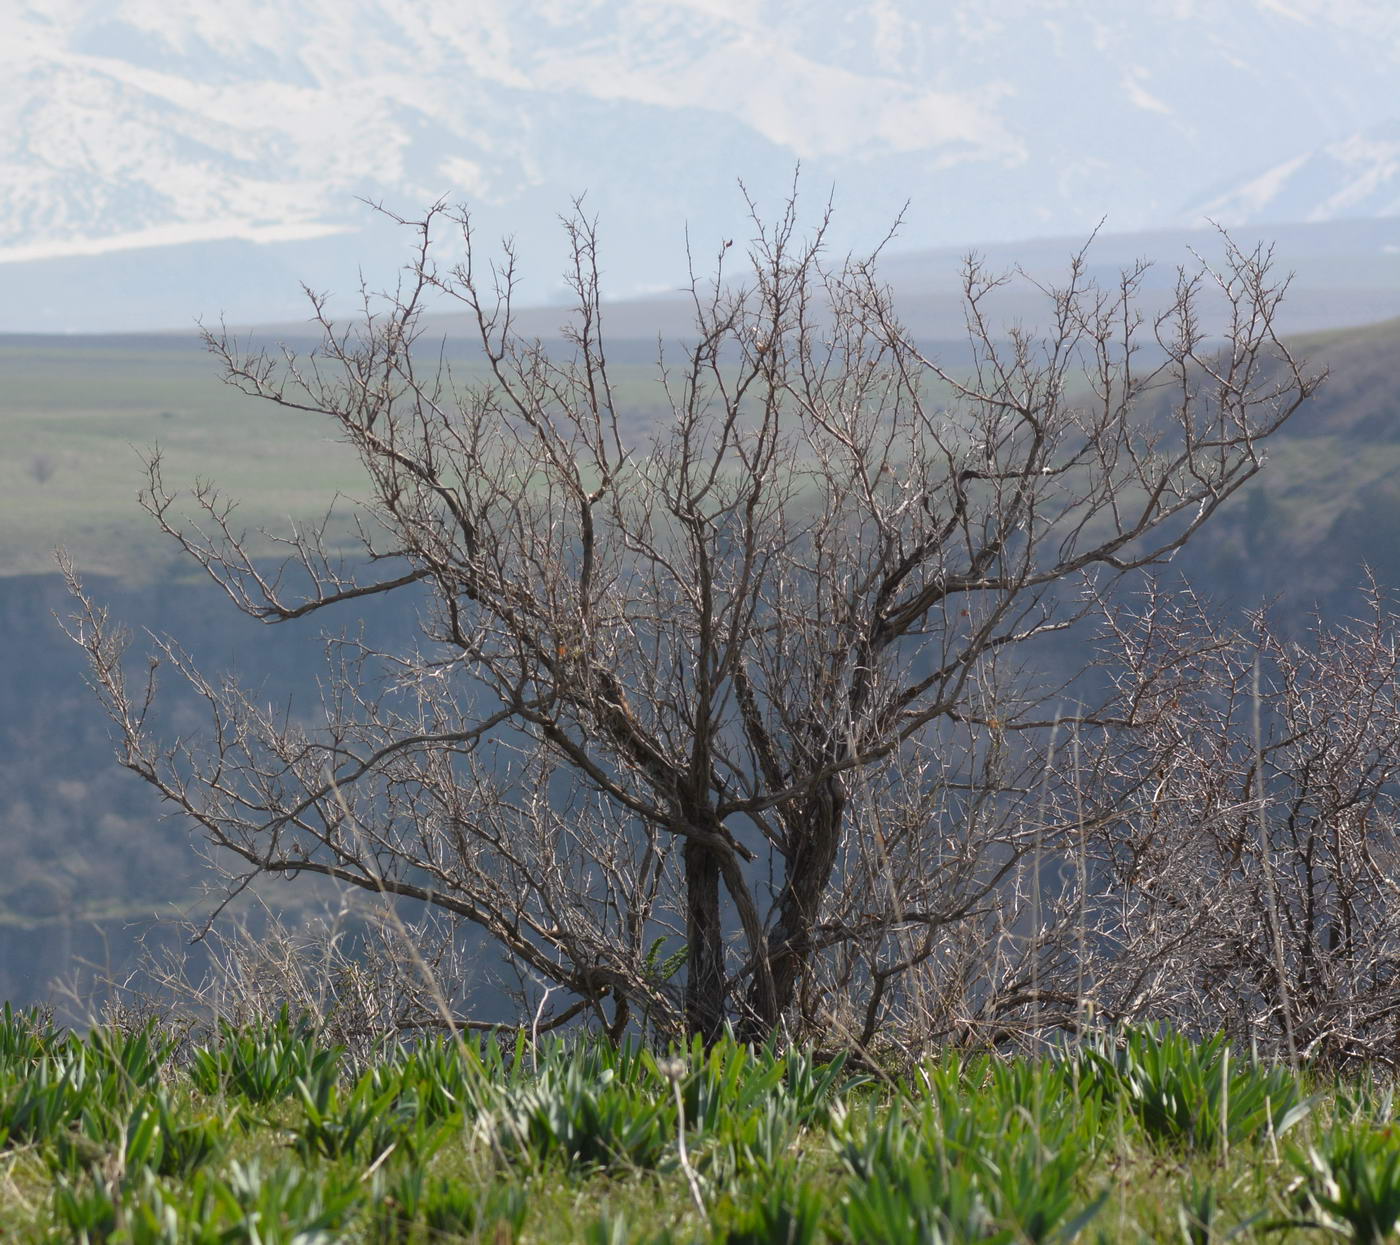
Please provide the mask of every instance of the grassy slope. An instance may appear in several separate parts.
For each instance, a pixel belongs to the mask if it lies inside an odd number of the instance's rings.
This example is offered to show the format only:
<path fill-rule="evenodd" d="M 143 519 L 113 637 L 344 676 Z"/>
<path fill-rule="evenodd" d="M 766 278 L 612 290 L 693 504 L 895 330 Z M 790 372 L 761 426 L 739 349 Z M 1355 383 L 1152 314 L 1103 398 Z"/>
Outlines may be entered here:
<path fill-rule="evenodd" d="M 0 526 L 0 574 L 51 570 L 53 546 L 64 545 L 87 568 L 143 578 L 169 552 L 134 502 L 144 476 L 139 452 L 158 444 L 165 456 L 168 482 L 184 485 L 198 477 L 212 477 L 232 496 L 248 498 L 243 517 L 251 526 L 291 516 L 307 518 L 339 489 L 352 489 L 358 480 L 352 455 L 325 440 L 325 431 L 250 401 L 218 381 L 211 359 L 184 340 L 126 342 L 26 343 L 0 340 L 0 372 L 6 380 L 0 403 L 0 427 L 13 452 L 0 461 L 0 490 L 5 520 Z M 45 483 L 34 478 L 33 466 L 47 458 L 54 472 Z"/>
<path fill-rule="evenodd" d="M 354 453 L 334 441 L 328 421 L 283 411 L 245 396 L 220 381 L 216 362 L 188 338 L 127 338 L 0 338 L 0 439 L 10 450 L 0 462 L 0 575 L 51 571 L 53 548 L 64 545 L 86 569 L 146 580 L 172 564 L 174 552 L 135 503 L 143 478 L 142 453 L 158 445 L 164 458 L 167 487 L 185 488 L 198 478 L 211 479 L 225 496 L 240 500 L 239 516 L 246 527 L 285 531 L 288 520 L 319 519 L 338 491 L 354 497 L 364 486 Z M 652 367 L 634 362 L 612 369 L 620 399 L 644 419 L 661 405 Z M 35 478 L 34 469 L 43 460 L 53 469 L 46 482 Z"/>
<path fill-rule="evenodd" d="M 1400 389 L 1396 385 L 1393 362 L 1400 350 L 1400 319 L 1365 327 L 1292 338 L 1290 347 L 1312 372 L 1327 368 L 1329 376 L 1317 394 L 1267 447 L 1268 466 L 1196 540 L 1182 561 L 1190 576 L 1209 590 L 1243 606 L 1283 597 L 1289 608 L 1307 612 L 1317 602 L 1327 609 L 1351 610 L 1364 565 L 1370 566 L 1383 586 L 1400 587 Z"/>
<path fill-rule="evenodd" d="M 326 423 L 284 412 L 245 397 L 219 381 L 215 363 L 190 338 L 0 339 L 0 436 L 11 451 L 0 460 L 0 575 L 50 570 L 53 547 L 63 543 L 90 569 L 146 578 L 171 563 L 173 552 L 134 503 L 142 478 L 140 452 L 158 444 L 166 458 L 166 480 L 172 488 L 210 477 L 227 496 L 239 498 L 243 523 L 284 530 L 287 518 L 317 518 L 339 489 L 353 496 L 363 485 L 351 452 L 334 442 Z M 1320 579 L 1337 573 L 1338 556 L 1358 534 L 1400 530 L 1400 492 L 1389 483 L 1400 467 L 1400 403 L 1394 387 L 1393 361 L 1400 349 L 1400 321 L 1295 338 L 1295 351 L 1332 374 L 1320 395 L 1270 448 L 1270 467 L 1252 489 L 1261 497 L 1234 503 L 1231 518 L 1201 542 L 1244 558 L 1263 555 L 1281 565 L 1316 562 Z M 622 403 L 640 424 L 664 407 L 653 367 L 636 360 L 613 369 Z M 41 483 L 32 472 L 39 459 L 53 466 L 52 477 Z"/>

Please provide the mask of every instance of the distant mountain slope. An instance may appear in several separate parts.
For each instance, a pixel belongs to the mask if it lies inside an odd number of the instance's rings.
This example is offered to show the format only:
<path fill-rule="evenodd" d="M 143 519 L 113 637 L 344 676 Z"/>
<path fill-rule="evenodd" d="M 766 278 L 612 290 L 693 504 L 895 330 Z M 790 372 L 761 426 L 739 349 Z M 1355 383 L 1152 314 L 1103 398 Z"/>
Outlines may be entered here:
<path fill-rule="evenodd" d="M 1342 437 L 1355 440 L 1361 446 L 1400 443 L 1400 386 L 1397 382 L 1396 361 L 1400 356 L 1400 318 L 1358 328 L 1295 336 L 1289 340 L 1290 349 L 1316 367 L 1327 367 L 1329 376 L 1306 409 L 1306 413 L 1286 427 L 1289 438 Z"/>
<path fill-rule="evenodd" d="M 1194 222 L 1205 216 L 1227 225 L 1287 221 L 1313 222 L 1400 215 L 1400 119 L 1393 119 L 1362 132 L 1292 156 L 1204 196 L 1185 211 L 1185 220 Z"/>
<path fill-rule="evenodd" d="M 292 312 L 284 290 L 297 278 L 345 292 L 362 264 L 373 283 L 390 280 L 403 252 L 392 231 L 376 230 L 358 195 L 413 213 L 440 196 L 469 201 L 486 239 L 513 232 L 525 240 L 524 289 L 537 302 L 559 289 L 553 218 L 580 191 L 603 220 L 609 290 L 615 297 L 674 287 L 685 273 L 680 240 L 688 223 L 699 254 L 746 227 L 738 177 L 770 208 L 779 202 L 799 159 L 814 201 L 837 186 L 836 245 L 870 244 L 908 197 L 906 247 L 1046 234 L 1085 234 L 1104 214 L 1118 231 L 1170 221 L 1192 186 L 1228 183 L 1244 160 L 1265 166 L 1385 120 L 1400 65 L 1400 10 L 1379 0 L 1241 0 L 1237 3 L 1002 0 L 596 0 L 562 5 L 544 0 L 368 0 L 157 4 L 152 0 L 19 0 L 0 9 L 0 264 L 0 330 L 91 330 L 179 327 L 199 314 L 263 320 Z"/>
<path fill-rule="evenodd" d="M 1180 564 L 1193 581 L 1218 600 L 1242 607 L 1278 598 L 1282 613 L 1302 622 L 1304 613 L 1316 606 L 1335 616 L 1356 608 L 1355 591 L 1368 567 L 1385 589 L 1400 596 L 1400 387 L 1396 384 L 1395 359 L 1400 356 L 1400 318 L 1363 328 L 1293 338 L 1289 347 L 1314 370 L 1328 369 L 1329 376 L 1313 399 L 1294 417 L 1268 449 L 1268 466 L 1183 554 Z"/>
<path fill-rule="evenodd" d="M 969 252 L 974 250 L 990 272 L 1020 271 L 1033 280 L 1015 280 L 990 302 L 994 320 L 1034 324 L 1050 303 L 1031 281 L 1050 286 L 1065 280 L 1072 258 L 1087 247 L 1088 274 L 1112 286 L 1122 270 L 1145 258 L 1154 264 L 1143 284 L 1144 307 L 1159 307 L 1172 293 L 1178 266 L 1195 267 L 1201 258 L 1219 264 L 1225 248 L 1216 229 L 1179 229 L 1102 234 L 1089 243 L 1089 234 L 914 251 L 892 245 L 881 259 L 880 274 L 895 290 L 898 312 L 912 332 L 927 341 L 951 342 L 966 337 L 961 272 Z M 1229 232 L 1237 244 L 1248 249 L 1261 244 L 1274 248 L 1276 278 L 1291 280 L 1280 319 L 1281 332 L 1298 333 L 1368 324 L 1400 314 L 1400 216 L 1371 220 L 1239 227 Z M 683 338 L 693 329 L 693 308 L 689 298 L 674 290 L 638 298 L 610 300 L 604 307 L 604 329 L 616 348 L 625 341 L 629 361 L 651 361 L 656 337 Z M 286 273 L 282 284 L 295 315 L 253 326 L 270 339 L 297 338 L 307 335 L 307 304 Z M 567 305 L 520 307 L 515 326 L 525 335 L 554 339 L 571 311 Z M 438 312 L 427 322 L 430 332 L 469 338 L 477 331 L 470 315 Z"/>

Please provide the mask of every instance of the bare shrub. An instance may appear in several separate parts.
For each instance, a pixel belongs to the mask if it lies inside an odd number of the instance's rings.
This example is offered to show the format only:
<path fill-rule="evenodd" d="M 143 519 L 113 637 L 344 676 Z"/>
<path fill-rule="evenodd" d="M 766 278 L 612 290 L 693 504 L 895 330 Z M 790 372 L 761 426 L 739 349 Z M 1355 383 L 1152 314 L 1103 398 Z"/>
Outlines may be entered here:
<path fill-rule="evenodd" d="M 37 483 L 43 485 L 51 479 L 58 469 L 59 464 L 55 457 L 46 453 L 35 453 L 30 459 L 27 468 L 28 475 Z"/>
<path fill-rule="evenodd" d="M 1132 789 L 1119 815 L 1094 838 L 1093 940 L 1087 973 L 1106 1013 L 1122 1018 L 1167 1017 L 1197 1031 L 1224 1027 L 1240 1041 L 1332 1062 L 1364 1057 L 1394 1063 L 1400 1023 L 1400 859 L 1395 830 L 1400 807 L 1400 640 L 1384 594 L 1371 584 L 1360 617 L 1345 626 L 1315 621 L 1304 638 L 1281 638 L 1261 612 L 1245 634 L 1225 635 L 1182 593 L 1117 620 L 1117 638 L 1130 659 L 1121 688 L 1140 725 L 1118 757 L 1114 779 Z"/>
<path fill-rule="evenodd" d="M 484 930 L 527 981 L 616 1034 L 643 1016 L 663 1032 L 716 1036 L 729 1021 L 754 1038 L 777 1030 L 868 1044 L 885 1034 L 988 1031 L 1044 986 L 1038 952 L 1020 982 L 1025 920 L 1041 921 L 1040 866 L 1111 810 L 1084 807 L 1073 766 L 1051 741 L 1104 715 L 1045 707 L 1052 689 L 1017 674 L 1025 655 L 1074 626 L 1123 579 L 1178 550 L 1262 465 L 1261 446 L 1314 388 L 1272 329 L 1282 286 L 1271 279 L 1268 253 L 1227 247 L 1223 268 L 1180 271 L 1169 308 L 1150 317 L 1137 308 L 1145 265 L 1103 288 L 1076 256 L 1063 285 L 1044 289 L 1045 332 L 998 328 L 994 309 L 1003 278 L 969 261 L 963 282 L 972 365 L 944 369 L 902 327 L 873 259 L 825 262 L 822 223 L 804 235 L 792 203 L 772 226 L 757 219 L 740 275 L 725 243 L 711 278 L 692 278 L 693 338 L 664 352 L 658 374 L 668 410 L 645 431 L 628 422 L 606 359 L 594 227 L 579 216 L 567 222 L 576 303 L 559 350 L 514 333 L 515 254 L 484 263 L 465 215 L 428 214 L 405 285 L 353 327 L 338 326 L 313 299 L 324 340 L 311 356 L 243 352 L 222 332 L 207 339 L 228 381 L 258 398 L 327 423 L 360 454 L 369 495 L 357 508 L 364 547 L 350 560 L 313 529 L 293 532 L 281 567 L 255 562 L 216 491 L 199 486 L 186 522 L 153 454 L 144 506 L 245 612 L 278 626 L 385 592 L 414 595 L 422 611 L 421 645 L 388 652 L 346 640 L 328 669 L 323 716 L 314 727 L 283 719 L 228 680 L 210 680 L 169 640 L 158 644 L 147 676 L 128 683 L 122 637 L 69 571 L 79 604 L 73 628 L 119 736 L 119 756 L 209 840 L 237 889 L 265 874 L 318 875 Z M 158 669 L 173 669 L 208 706 L 209 735 L 161 743 L 146 725 Z M 431 299 L 466 310 L 484 363 L 455 376 L 422 340 Z M 459 228 L 467 259 L 447 271 L 433 263 L 434 230 Z M 1091 798 L 1122 802 L 1130 793 L 1100 783 Z"/>

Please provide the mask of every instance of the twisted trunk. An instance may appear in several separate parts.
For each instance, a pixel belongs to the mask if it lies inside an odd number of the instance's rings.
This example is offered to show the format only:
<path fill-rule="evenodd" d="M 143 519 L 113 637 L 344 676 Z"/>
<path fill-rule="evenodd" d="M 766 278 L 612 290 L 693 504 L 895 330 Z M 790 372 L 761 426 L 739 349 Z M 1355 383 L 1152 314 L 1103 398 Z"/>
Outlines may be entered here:
<path fill-rule="evenodd" d="M 790 824 L 785 883 L 776 904 L 777 919 L 766 940 L 773 987 L 767 998 L 757 977 L 750 989 L 743 1035 L 749 1041 L 763 1041 L 772 1033 L 791 1004 L 814 949 L 813 933 L 836 863 L 846 798 L 837 779 L 828 779 L 807 797 L 799 817 Z"/>
<path fill-rule="evenodd" d="M 687 978 L 685 996 L 686 1021 L 690 1033 L 700 1035 L 707 1045 L 717 1041 L 723 1033 L 725 1017 L 725 997 L 724 954 L 720 908 L 720 861 L 716 851 L 691 839 L 683 849 L 686 891 Z"/>

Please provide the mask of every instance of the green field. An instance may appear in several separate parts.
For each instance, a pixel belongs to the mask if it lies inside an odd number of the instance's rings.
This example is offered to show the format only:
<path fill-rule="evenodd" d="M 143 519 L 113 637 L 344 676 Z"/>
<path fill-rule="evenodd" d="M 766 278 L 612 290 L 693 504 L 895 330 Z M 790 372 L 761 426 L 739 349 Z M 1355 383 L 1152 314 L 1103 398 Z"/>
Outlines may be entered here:
<path fill-rule="evenodd" d="M 351 490 L 358 479 L 352 454 L 326 440 L 328 431 L 260 406 L 220 382 L 213 360 L 184 340 L 168 342 L 0 343 L 0 371 L 6 382 L 0 400 L 0 427 L 13 451 L 0 460 L 0 486 L 4 515 L 0 530 L 0 574 L 30 573 L 53 569 L 53 547 L 65 545 L 81 566 L 141 581 L 158 575 L 174 554 L 135 502 L 144 477 L 141 453 L 158 445 L 165 459 L 168 484 L 183 487 L 200 477 L 214 479 L 229 495 L 247 499 L 241 514 L 250 527 L 313 515 L 340 489 Z"/>
<path fill-rule="evenodd" d="M 218 362 L 190 338 L 0 338 L 0 434 L 9 450 L 0 461 L 0 576 L 53 570 L 53 549 L 64 545 L 82 568 L 142 582 L 189 570 L 135 502 L 144 479 L 143 454 L 159 446 L 167 487 L 185 489 L 198 479 L 212 480 L 226 497 L 239 499 L 239 519 L 251 531 L 264 527 L 283 533 L 289 521 L 319 519 L 336 495 L 361 496 L 365 480 L 352 451 L 336 442 L 330 421 L 284 411 L 246 396 L 221 381 Z M 612 368 L 619 399 L 636 418 L 649 419 L 662 401 L 653 366 L 634 362 Z M 459 380 L 471 380 L 477 368 L 454 364 Z"/>
<path fill-rule="evenodd" d="M 335 441 L 330 422 L 276 409 L 221 383 L 218 363 L 190 337 L 0 339 L 0 432 L 9 451 L 0 462 L 0 575 L 48 571 L 55 546 L 66 546 L 82 567 L 142 583 L 190 571 L 135 503 L 143 479 L 142 454 L 159 446 L 168 488 L 188 488 L 196 479 L 211 479 L 225 496 L 240 499 L 239 520 L 251 530 L 320 518 L 337 493 L 358 497 L 365 483 L 353 453 Z M 1260 494 L 1250 512 L 1239 499 L 1214 527 L 1217 537 L 1251 546 L 1250 528 L 1265 535 L 1280 565 L 1329 570 L 1348 560 L 1326 544 L 1345 543 L 1352 529 L 1400 533 L 1400 499 L 1386 483 L 1400 468 L 1400 429 L 1388 365 L 1400 336 L 1400 321 L 1310 336 L 1292 343 L 1314 368 L 1331 367 L 1331 376 L 1319 395 L 1268 448 L 1270 467 L 1248 492 Z M 623 343 L 626 361 L 611 368 L 627 437 L 639 443 L 666 405 L 644 343 Z M 461 363 L 459 344 L 453 368 L 458 382 L 479 378 L 477 366 Z"/>
<path fill-rule="evenodd" d="M 202 1032 L 97 1028 L 81 1039 L 6 1010 L 0 1021 L 0 1233 L 5 1239 L 146 1242 L 569 1242 L 732 1245 L 952 1245 L 959 1242 L 1176 1241 L 1383 1241 L 1400 1216 L 1400 1153 L 1390 1090 L 1251 1062 L 1216 1039 L 1197 1044 L 1163 1031 L 1106 1032 L 1037 1058 L 953 1054 L 892 1071 L 728 1043 L 656 1054 L 641 1045 L 463 1038 L 382 1047 L 357 1059 L 312 1029 L 287 1022 Z"/>

